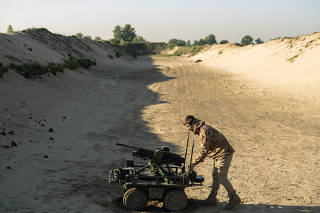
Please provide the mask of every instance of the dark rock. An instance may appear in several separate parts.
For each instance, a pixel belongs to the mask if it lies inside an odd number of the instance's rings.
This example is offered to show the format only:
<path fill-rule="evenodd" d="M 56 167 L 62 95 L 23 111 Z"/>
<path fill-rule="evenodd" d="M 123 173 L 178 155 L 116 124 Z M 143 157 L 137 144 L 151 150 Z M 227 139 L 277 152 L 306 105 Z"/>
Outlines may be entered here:
<path fill-rule="evenodd" d="M 66 116 L 63 116 L 62 119 L 66 119 Z"/>
<path fill-rule="evenodd" d="M 203 61 L 200 59 L 196 60 L 195 63 L 198 63 Z"/>
<path fill-rule="evenodd" d="M 32 119 L 32 117 L 30 116 L 27 118 Z"/>
<path fill-rule="evenodd" d="M 49 131 L 50 132 L 54 132 L 54 129 L 53 128 L 49 128 L 48 132 Z"/>
<path fill-rule="evenodd" d="M 44 155 L 43 158 L 48 158 L 48 155 Z"/>
<path fill-rule="evenodd" d="M 6 132 L 4 130 L 3 132 L 2 130 L 1 135 L 6 136 Z"/>
<path fill-rule="evenodd" d="M 7 149 L 10 148 L 9 145 L 2 145 L 2 147 Z"/>
<path fill-rule="evenodd" d="M 32 51 L 32 48 L 28 48 L 29 51 Z"/>
<path fill-rule="evenodd" d="M 6 169 L 13 169 L 9 166 L 7 166 Z"/>
<path fill-rule="evenodd" d="M 52 137 L 48 138 L 51 140 L 54 140 L 54 138 Z"/>
<path fill-rule="evenodd" d="M 46 124 L 41 124 L 42 127 L 46 126 L 44 125 Z"/>
<path fill-rule="evenodd" d="M 11 141 L 11 147 L 17 147 L 18 146 L 16 142 L 15 141 Z"/>

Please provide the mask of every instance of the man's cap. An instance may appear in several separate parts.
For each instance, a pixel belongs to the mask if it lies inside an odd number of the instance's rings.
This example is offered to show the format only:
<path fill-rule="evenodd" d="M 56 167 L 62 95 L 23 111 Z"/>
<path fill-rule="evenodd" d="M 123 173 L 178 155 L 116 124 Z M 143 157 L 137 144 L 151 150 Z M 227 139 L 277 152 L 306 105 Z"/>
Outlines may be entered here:
<path fill-rule="evenodd" d="M 191 125 L 191 124 L 195 119 L 196 118 L 192 115 L 188 115 L 187 117 L 186 115 L 185 121 L 183 123 L 184 125 L 188 125 L 186 124 L 190 125 Z"/>

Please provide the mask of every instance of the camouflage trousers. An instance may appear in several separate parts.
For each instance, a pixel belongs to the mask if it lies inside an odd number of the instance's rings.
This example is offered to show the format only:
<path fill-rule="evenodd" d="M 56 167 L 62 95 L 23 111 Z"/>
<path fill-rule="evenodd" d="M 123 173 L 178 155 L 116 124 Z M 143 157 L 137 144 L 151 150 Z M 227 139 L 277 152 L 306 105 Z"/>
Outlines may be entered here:
<path fill-rule="evenodd" d="M 227 178 L 230 165 L 232 160 L 233 154 L 229 154 L 229 155 L 222 156 L 222 157 L 214 161 L 212 176 L 213 180 L 212 186 L 212 190 L 210 195 L 216 197 L 217 194 L 219 189 L 220 184 L 225 188 L 228 193 L 228 196 L 231 197 L 236 193 L 231 183 Z"/>

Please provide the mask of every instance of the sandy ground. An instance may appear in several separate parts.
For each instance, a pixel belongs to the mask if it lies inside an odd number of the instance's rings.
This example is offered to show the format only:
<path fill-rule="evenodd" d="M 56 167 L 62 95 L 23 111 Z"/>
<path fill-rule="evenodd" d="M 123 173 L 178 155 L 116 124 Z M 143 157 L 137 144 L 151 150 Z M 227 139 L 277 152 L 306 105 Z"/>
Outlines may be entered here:
<path fill-rule="evenodd" d="M 40 80 L 26 80 L 14 73 L 10 73 L 4 79 L 0 79 L 0 95 L 1 99 L 0 112 L 0 212 L 128 212 L 114 199 L 122 194 L 119 186 L 106 184 L 107 170 L 119 166 L 126 158 L 131 158 L 131 151 L 115 146 L 116 142 L 145 147 L 152 149 L 164 145 L 170 146 L 172 150 L 183 153 L 187 134 L 181 123 L 186 114 L 193 114 L 220 130 L 226 135 L 236 150 L 229 176 L 243 202 L 234 212 L 274 212 L 278 213 L 301 212 L 320 212 L 320 96 L 314 93 L 305 97 L 298 95 L 294 92 L 287 92 L 280 87 L 263 87 L 235 75 L 192 62 L 189 58 L 159 57 L 154 59 L 142 58 L 124 68 L 119 67 L 108 72 L 88 71 L 67 72 L 57 76 L 48 76 Z M 205 199 L 209 192 L 212 162 L 208 159 L 199 167 L 195 169 L 206 178 L 205 186 L 187 189 L 188 198 Z M 221 188 L 218 197 L 221 203 L 216 207 L 202 207 L 191 203 L 184 212 L 224 212 L 223 207 L 227 201 L 226 192 Z M 161 204 L 147 206 L 147 212 L 161 212 Z M 199 142 L 198 138 L 194 137 L 195 143 Z"/>

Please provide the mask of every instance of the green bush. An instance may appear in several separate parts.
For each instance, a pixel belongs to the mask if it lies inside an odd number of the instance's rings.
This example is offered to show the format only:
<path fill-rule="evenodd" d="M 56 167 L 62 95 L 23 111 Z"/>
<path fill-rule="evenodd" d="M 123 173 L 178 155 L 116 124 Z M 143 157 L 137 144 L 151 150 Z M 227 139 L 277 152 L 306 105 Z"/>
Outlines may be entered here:
<path fill-rule="evenodd" d="M 48 66 L 47 66 L 50 72 L 55 75 L 59 72 L 61 73 L 64 72 L 65 67 L 64 64 L 58 64 L 52 63 L 48 63 Z"/>
<path fill-rule="evenodd" d="M 295 60 L 299 55 L 298 54 L 292 57 L 287 59 L 288 62 L 293 63 Z"/>
<path fill-rule="evenodd" d="M 245 35 L 241 40 L 241 46 L 246 46 L 250 44 L 252 44 L 253 38 L 249 35 Z"/>
<path fill-rule="evenodd" d="M 72 70 L 74 70 L 78 68 L 79 67 L 79 63 L 77 59 L 73 57 L 69 57 L 69 59 L 65 60 L 64 61 L 64 66 L 69 69 Z"/>
<path fill-rule="evenodd" d="M 173 55 L 176 56 L 189 55 L 193 56 L 199 53 L 205 46 L 206 45 L 196 45 L 198 46 L 186 47 L 181 47 L 176 51 L 175 52 Z"/>
<path fill-rule="evenodd" d="M 90 68 L 91 65 L 96 65 L 96 62 L 89 59 L 81 58 L 69 57 L 69 59 L 68 60 L 64 60 L 64 66 L 69 69 L 72 70 L 74 70 L 80 67 L 87 69 Z"/>
<path fill-rule="evenodd" d="M 95 67 L 96 63 L 96 62 L 89 59 L 79 58 L 81 59 L 78 59 L 79 66 L 86 69 L 90 68 L 90 66 L 94 65 Z"/>
<path fill-rule="evenodd" d="M 11 63 L 9 66 L 9 68 L 16 70 L 18 74 L 19 74 L 25 77 L 26 78 L 30 78 L 39 76 L 49 72 L 49 70 L 47 67 L 43 66 L 36 62 L 32 62 L 30 63 L 25 63 L 21 65 L 16 65 Z"/>

